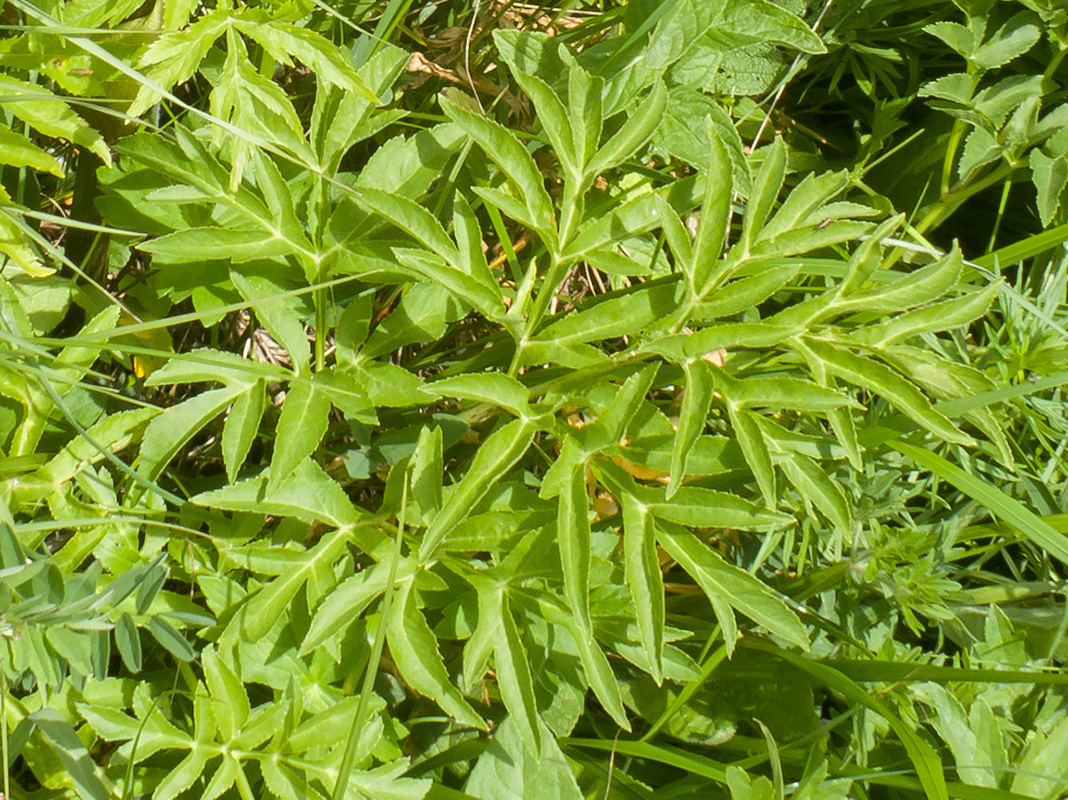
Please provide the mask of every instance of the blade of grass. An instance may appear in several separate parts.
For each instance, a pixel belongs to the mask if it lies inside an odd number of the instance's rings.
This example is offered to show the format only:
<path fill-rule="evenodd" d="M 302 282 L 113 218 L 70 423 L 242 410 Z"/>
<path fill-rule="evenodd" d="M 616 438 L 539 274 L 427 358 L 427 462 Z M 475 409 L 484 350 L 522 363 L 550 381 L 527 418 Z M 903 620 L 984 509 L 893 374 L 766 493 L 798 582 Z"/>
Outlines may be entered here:
<path fill-rule="evenodd" d="M 1016 500 L 988 483 L 968 473 L 941 456 L 923 447 L 908 441 L 889 441 L 888 446 L 909 457 L 985 507 L 996 516 L 1020 530 L 1029 540 L 1068 565 L 1068 538 L 1059 532 Z"/>
<path fill-rule="evenodd" d="M 348 792 L 349 779 L 356 760 L 359 741 L 367 721 L 375 679 L 384 648 L 387 627 L 394 597 L 397 569 L 400 559 L 406 520 L 408 493 L 408 461 L 401 466 L 404 470 L 401 501 L 394 547 L 390 562 L 388 579 L 383 597 L 379 620 L 370 657 L 366 665 L 359 701 L 339 769 L 337 781 L 331 795 L 332 800 L 344 800 Z"/>
<path fill-rule="evenodd" d="M 942 763 L 937 754 L 917 733 L 907 722 L 892 712 L 890 708 L 841 672 L 831 666 L 802 657 L 762 640 L 749 638 L 744 641 L 746 645 L 775 655 L 797 668 L 809 674 L 826 686 L 842 694 L 851 702 L 869 709 L 883 717 L 900 740 L 913 764 L 925 795 L 930 800 L 948 800 L 949 796 L 945 780 Z"/>

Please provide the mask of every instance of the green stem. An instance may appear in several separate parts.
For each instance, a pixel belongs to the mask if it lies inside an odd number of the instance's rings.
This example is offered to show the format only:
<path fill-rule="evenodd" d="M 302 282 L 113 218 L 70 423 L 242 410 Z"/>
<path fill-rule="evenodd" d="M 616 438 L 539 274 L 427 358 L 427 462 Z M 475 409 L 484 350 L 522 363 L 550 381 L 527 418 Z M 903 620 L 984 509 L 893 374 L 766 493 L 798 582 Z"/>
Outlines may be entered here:
<path fill-rule="evenodd" d="M 533 306 L 524 326 L 522 335 L 518 340 L 515 354 L 509 367 L 508 374 L 514 377 L 518 372 L 524 344 L 534 333 L 541 321 L 558 286 L 565 276 L 570 264 L 559 261 L 553 254 L 551 264 L 542 283 L 540 290 L 534 300 Z"/>
<path fill-rule="evenodd" d="M 403 535 L 406 523 L 406 512 L 408 496 L 408 482 L 407 465 L 402 483 L 402 496 L 395 542 L 389 569 L 388 579 L 384 592 L 378 625 L 369 660 L 366 667 L 359 702 L 339 769 L 338 778 L 332 794 L 332 800 L 344 800 L 347 794 L 349 777 L 355 764 L 359 742 L 369 711 L 370 700 L 379 663 L 383 652 L 387 628 L 395 591 L 396 575 L 401 554 Z"/>

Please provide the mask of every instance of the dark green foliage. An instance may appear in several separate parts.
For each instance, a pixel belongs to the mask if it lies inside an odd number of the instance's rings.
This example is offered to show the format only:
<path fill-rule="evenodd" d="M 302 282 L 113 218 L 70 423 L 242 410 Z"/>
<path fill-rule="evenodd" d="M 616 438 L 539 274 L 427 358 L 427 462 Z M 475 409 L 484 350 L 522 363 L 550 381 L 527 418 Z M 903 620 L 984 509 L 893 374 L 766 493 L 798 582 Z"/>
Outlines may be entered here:
<path fill-rule="evenodd" d="M 12 34 L 0 47 L 0 202 L 0 658 L 6 798 L 481 798 L 723 797 L 756 799 L 1060 797 L 1067 792 L 1063 570 L 1068 558 L 1063 384 L 1068 381 L 1066 11 L 1052 0 L 978 0 L 928 3 L 669 0 L 550 8 L 500 3 L 207 4 L 12 1 L 3 12 Z"/>

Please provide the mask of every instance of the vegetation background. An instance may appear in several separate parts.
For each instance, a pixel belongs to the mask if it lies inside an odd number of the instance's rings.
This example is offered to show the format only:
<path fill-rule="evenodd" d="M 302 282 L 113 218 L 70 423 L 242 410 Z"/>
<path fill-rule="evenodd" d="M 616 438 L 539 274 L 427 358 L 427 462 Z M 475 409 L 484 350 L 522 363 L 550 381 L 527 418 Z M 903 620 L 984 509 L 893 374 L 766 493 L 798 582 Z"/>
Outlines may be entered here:
<path fill-rule="evenodd" d="M 4 798 L 304 799 L 717 798 L 764 800 L 1059 798 L 1068 792 L 1066 654 L 1068 286 L 1068 11 L 1061 0 L 643 0 L 530 4 L 345 0 L 7 0 L 0 17 L 0 733 Z"/>

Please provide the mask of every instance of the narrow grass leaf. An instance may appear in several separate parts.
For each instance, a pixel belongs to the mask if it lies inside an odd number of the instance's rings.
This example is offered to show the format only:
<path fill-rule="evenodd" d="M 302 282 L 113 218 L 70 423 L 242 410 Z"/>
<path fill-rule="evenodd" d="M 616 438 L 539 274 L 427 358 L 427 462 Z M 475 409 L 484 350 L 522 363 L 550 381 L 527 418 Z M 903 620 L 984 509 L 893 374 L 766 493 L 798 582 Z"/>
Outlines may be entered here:
<path fill-rule="evenodd" d="M 639 741 L 575 738 L 569 737 L 560 739 L 560 744 L 566 748 L 578 748 L 593 749 L 604 752 L 614 752 L 620 755 L 653 761 L 726 785 L 726 765 L 696 753 L 668 745 Z"/>
<path fill-rule="evenodd" d="M 890 440 L 887 445 L 910 457 L 919 464 L 948 482 L 986 508 L 993 514 L 1013 526 L 1029 540 L 1062 562 L 1068 563 L 1068 538 L 1016 500 L 988 482 L 969 474 L 943 457 L 921 446 L 908 441 Z"/>
<path fill-rule="evenodd" d="M 949 796 L 945 780 L 942 763 L 937 754 L 915 731 L 910 723 L 903 720 L 892 712 L 888 706 L 839 671 L 825 664 L 791 653 L 766 642 L 754 642 L 753 646 L 775 654 L 797 668 L 811 675 L 828 687 L 842 694 L 851 702 L 872 710 L 884 718 L 900 739 L 914 767 L 925 794 L 928 800 L 948 800 Z"/>

